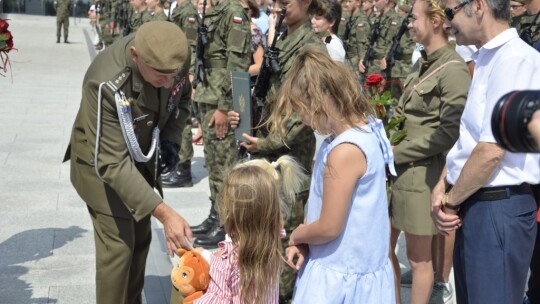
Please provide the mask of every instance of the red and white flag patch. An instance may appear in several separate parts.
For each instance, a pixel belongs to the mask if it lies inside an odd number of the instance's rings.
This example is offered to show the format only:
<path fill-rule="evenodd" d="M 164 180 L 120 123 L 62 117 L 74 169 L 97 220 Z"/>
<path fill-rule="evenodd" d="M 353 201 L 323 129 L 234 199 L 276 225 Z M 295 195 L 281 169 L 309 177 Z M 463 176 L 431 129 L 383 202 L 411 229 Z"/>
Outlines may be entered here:
<path fill-rule="evenodd" d="M 242 17 L 234 16 L 233 17 L 233 22 L 238 24 L 242 24 L 243 22 L 243 21 Z"/>
<path fill-rule="evenodd" d="M 391 21 L 391 26 L 396 26 L 397 24 L 397 22 L 393 21 Z"/>
<path fill-rule="evenodd" d="M 193 24 L 197 21 L 196 20 L 194 17 L 188 17 L 188 23 Z"/>

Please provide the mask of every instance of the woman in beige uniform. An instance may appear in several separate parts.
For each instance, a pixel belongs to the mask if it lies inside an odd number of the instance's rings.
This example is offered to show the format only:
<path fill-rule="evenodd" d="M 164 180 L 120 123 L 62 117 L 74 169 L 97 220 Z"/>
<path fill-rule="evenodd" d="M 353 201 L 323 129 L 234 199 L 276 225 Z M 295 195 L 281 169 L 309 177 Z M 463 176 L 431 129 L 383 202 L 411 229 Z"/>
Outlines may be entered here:
<path fill-rule="evenodd" d="M 392 181 L 392 191 L 390 200 L 391 228 L 391 256 L 393 261 L 396 281 L 396 301 L 400 304 L 399 289 L 399 263 L 394 251 L 397 240 L 401 231 L 405 232 L 408 259 L 412 269 L 413 277 L 411 303 L 428 303 L 434 281 L 431 252 L 431 240 L 437 231 L 430 215 L 431 199 L 431 192 L 437 182 L 445 163 L 445 154 L 453 146 L 459 135 L 460 118 L 464 107 L 470 82 L 470 77 L 465 63 L 448 42 L 448 36 L 444 29 L 445 16 L 443 4 L 436 0 L 417 0 L 414 5 L 409 29 L 415 41 L 424 45 L 424 52 L 421 59 L 415 64 L 405 82 L 404 92 L 396 108 L 396 115 L 406 115 L 406 120 L 401 127 L 407 130 L 407 138 L 393 148 L 397 175 Z"/>

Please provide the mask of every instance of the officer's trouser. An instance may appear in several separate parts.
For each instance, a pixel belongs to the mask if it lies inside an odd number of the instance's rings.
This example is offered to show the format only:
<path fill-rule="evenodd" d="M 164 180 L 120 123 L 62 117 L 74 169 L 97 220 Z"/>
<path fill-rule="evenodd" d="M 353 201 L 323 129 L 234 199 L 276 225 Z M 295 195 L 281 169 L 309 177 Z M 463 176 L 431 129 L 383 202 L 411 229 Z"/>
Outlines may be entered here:
<path fill-rule="evenodd" d="M 151 230 L 150 215 L 137 222 L 132 219 L 119 218 L 99 213 L 88 207 L 89 212 L 93 223 L 96 252 L 96 304 L 123 304 L 142 303 L 142 292 L 144 284 L 145 267 L 151 241 Z"/>

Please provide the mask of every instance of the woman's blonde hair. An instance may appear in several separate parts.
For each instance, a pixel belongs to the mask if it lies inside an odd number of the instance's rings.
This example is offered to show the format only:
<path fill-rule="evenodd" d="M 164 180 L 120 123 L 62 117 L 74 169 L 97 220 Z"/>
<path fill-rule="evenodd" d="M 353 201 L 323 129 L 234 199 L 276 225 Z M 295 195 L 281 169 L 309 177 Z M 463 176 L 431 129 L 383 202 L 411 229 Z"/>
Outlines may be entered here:
<path fill-rule="evenodd" d="M 425 7 L 424 11 L 429 18 L 429 19 L 433 20 L 437 20 L 442 23 L 441 24 L 445 22 L 446 18 L 446 16 L 444 12 L 445 8 L 445 4 L 440 0 L 419 0 L 425 2 Z"/>
<path fill-rule="evenodd" d="M 355 76 L 345 64 L 331 60 L 326 51 L 311 45 L 307 45 L 301 49 L 288 73 L 285 81 L 279 91 L 277 101 L 267 122 L 270 128 L 270 132 L 276 132 L 283 138 L 287 123 L 292 115 L 303 115 L 310 119 L 310 124 L 312 128 L 322 134 L 326 134 L 332 131 L 326 129 L 329 113 L 328 108 L 333 108 L 333 112 L 340 116 L 333 119 L 348 125 L 353 126 L 361 121 L 366 122 L 367 115 L 374 114 L 374 110 L 363 92 Z"/>
<path fill-rule="evenodd" d="M 221 221 L 234 244 L 237 254 L 240 277 L 240 292 L 243 303 L 265 304 L 272 297 L 272 293 L 278 285 L 280 264 L 282 257 L 282 248 L 280 236 L 284 221 L 290 209 L 290 202 L 294 201 L 296 193 L 300 191 L 303 182 L 307 177 L 301 167 L 292 157 L 282 156 L 276 162 L 271 163 L 263 159 L 253 160 L 238 164 L 229 171 L 220 194 L 220 202 L 218 209 Z"/>

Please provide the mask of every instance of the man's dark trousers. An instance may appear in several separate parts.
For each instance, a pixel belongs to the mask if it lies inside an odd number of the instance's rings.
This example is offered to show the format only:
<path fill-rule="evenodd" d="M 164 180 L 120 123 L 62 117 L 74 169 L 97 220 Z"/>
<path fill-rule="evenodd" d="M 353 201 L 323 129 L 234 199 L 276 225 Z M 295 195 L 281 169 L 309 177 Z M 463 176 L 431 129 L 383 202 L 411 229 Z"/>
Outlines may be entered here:
<path fill-rule="evenodd" d="M 464 304 L 472 303 L 513 304 L 521 303 L 526 283 L 527 275 L 535 241 L 537 229 L 536 218 L 536 204 L 531 193 L 510 195 L 506 199 L 487 201 L 481 201 L 472 196 L 462 204 L 460 215 L 463 225 L 456 234 L 454 257 L 454 270 L 456 286 L 457 304 Z"/>

